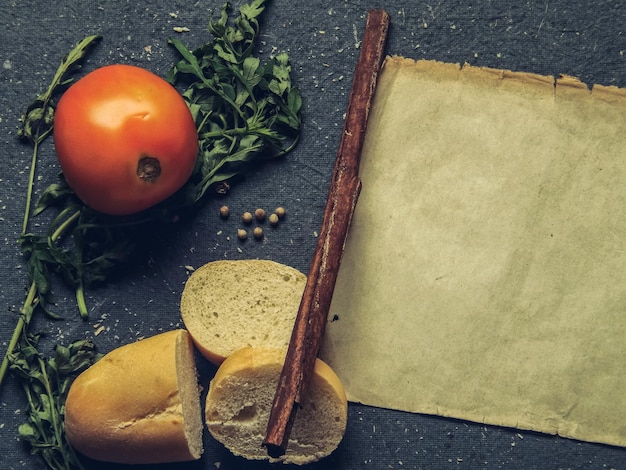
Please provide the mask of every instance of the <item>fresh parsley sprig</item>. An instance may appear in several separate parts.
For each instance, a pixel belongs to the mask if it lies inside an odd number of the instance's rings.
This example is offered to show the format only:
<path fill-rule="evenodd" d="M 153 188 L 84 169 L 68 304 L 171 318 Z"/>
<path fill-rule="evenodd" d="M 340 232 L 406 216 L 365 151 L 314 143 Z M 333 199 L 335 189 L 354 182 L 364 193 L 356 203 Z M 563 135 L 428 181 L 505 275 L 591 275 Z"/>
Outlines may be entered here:
<path fill-rule="evenodd" d="M 75 341 L 67 347 L 56 346 L 53 358 L 45 359 L 37 349 L 40 336 L 28 334 L 23 335 L 18 348 L 11 356 L 11 370 L 21 380 L 28 403 L 28 421 L 20 426 L 18 431 L 21 438 L 29 443 L 33 454 L 40 454 L 50 469 L 58 470 L 83 469 L 81 462 L 66 438 L 64 426 L 65 401 L 71 384 L 75 377 L 96 361 L 99 357 L 94 344 L 88 340 Z"/>
<path fill-rule="evenodd" d="M 47 90 L 36 97 L 35 101 L 28 107 L 22 118 L 22 125 L 18 133 L 20 138 L 30 142 L 33 147 L 27 190 L 27 195 L 20 241 L 23 251 L 28 258 L 28 265 L 31 284 L 29 289 L 6 353 L 0 367 L 0 386 L 9 367 L 9 357 L 16 348 L 29 323 L 36 308 L 45 304 L 42 300 L 50 291 L 48 266 L 58 249 L 56 245 L 57 240 L 70 230 L 78 216 L 72 213 L 43 238 L 27 233 L 30 218 L 39 146 L 52 131 L 55 99 L 73 80 L 74 74 L 81 69 L 81 63 L 91 48 L 101 40 L 100 36 L 92 35 L 79 42 L 68 55 L 63 58 Z M 80 304 L 84 305 L 82 290 L 78 289 L 76 294 Z M 35 209 L 36 214 L 41 209 Z"/>
<path fill-rule="evenodd" d="M 177 39 L 168 40 L 180 54 L 181 59 L 168 74 L 167 79 L 172 83 L 186 86 L 183 96 L 187 102 L 197 125 L 200 142 L 200 154 L 199 181 L 194 181 L 195 198 L 199 200 L 210 187 L 230 179 L 239 173 L 253 161 L 279 157 L 291 151 L 297 143 L 301 124 L 301 113 L 302 100 L 299 89 L 291 84 L 291 69 L 287 54 L 282 53 L 262 64 L 258 57 L 253 56 L 259 33 L 258 19 L 265 9 L 266 0 L 256 0 L 240 7 L 239 16 L 229 25 L 230 4 L 225 4 L 217 21 L 210 21 L 208 29 L 215 39 L 191 51 Z"/>

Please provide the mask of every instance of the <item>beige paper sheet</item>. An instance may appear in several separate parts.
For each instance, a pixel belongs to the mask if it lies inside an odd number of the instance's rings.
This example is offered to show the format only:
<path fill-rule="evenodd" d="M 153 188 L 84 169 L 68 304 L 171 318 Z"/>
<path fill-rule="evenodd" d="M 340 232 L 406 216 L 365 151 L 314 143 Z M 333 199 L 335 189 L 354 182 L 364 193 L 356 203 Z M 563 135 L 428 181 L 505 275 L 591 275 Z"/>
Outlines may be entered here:
<path fill-rule="evenodd" d="M 576 79 L 548 77 L 394 57 L 386 60 L 375 97 L 360 167 L 363 185 L 343 259 L 321 355 L 343 378 L 350 400 L 376 406 L 559 434 L 570 438 L 626 446 L 626 89 L 595 86 L 592 93 Z"/>

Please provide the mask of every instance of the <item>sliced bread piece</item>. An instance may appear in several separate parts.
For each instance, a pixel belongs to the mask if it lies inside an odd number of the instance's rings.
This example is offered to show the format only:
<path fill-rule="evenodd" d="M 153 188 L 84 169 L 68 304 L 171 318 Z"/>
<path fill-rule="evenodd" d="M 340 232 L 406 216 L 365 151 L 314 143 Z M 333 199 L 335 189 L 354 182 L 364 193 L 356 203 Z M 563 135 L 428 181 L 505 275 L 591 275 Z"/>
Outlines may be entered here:
<path fill-rule="evenodd" d="M 236 351 L 224 361 L 211 382 L 206 402 L 205 412 L 207 427 L 214 438 L 222 443 L 234 454 L 248 459 L 259 460 L 269 459 L 266 450 L 262 445 L 273 401 L 283 364 L 286 350 L 278 349 L 246 347 Z M 285 455 L 272 461 L 302 465 L 316 461 L 332 453 L 342 440 L 347 425 L 347 402 L 344 389 L 338 377 L 328 365 L 317 358 L 306 399 L 297 413 Z"/>
<path fill-rule="evenodd" d="M 179 329 L 154 336 L 113 350 L 80 375 L 73 383 L 67 397 L 65 415 L 65 427 L 68 440 L 77 451 L 93 459 L 110 462 L 138 464 L 189 461 L 199 459 L 203 451 L 202 435 L 203 427 L 193 343 L 187 331 Z"/>
<path fill-rule="evenodd" d="M 306 276 L 294 268 L 268 260 L 224 260 L 209 263 L 197 269 L 186 282 L 181 299 L 181 316 L 199 351 L 214 364 L 218 365 L 234 351 L 246 346 L 259 346 L 283 349 L 287 348 L 306 282 Z"/>

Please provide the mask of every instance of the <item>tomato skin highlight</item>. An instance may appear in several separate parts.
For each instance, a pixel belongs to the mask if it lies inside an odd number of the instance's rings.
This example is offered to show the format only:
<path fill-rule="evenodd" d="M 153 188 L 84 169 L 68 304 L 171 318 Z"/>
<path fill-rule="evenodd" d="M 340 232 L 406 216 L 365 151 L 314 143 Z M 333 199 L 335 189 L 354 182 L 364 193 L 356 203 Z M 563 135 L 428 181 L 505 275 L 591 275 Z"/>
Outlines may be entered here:
<path fill-rule="evenodd" d="M 191 175 L 198 155 L 198 136 L 193 118 L 186 103 L 174 87 L 153 73 L 136 66 L 117 64 L 99 68 L 79 80 L 62 95 L 55 112 L 53 136 L 57 157 L 66 180 L 77 195 L 86 205 L 97 211 L 111 215 L 127 215 L 142 211 L 166 199 L 182 187 Z"/>

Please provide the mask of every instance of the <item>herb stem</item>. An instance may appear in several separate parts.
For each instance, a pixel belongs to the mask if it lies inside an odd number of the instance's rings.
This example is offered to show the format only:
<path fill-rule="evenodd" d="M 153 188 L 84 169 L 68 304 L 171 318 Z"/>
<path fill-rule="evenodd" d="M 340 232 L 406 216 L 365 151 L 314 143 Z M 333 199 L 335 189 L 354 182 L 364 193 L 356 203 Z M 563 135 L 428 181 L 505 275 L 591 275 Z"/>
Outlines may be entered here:
<path fill-rule="evenodd" d="M 76 289 L 76 297 L 77 305 L 82 319 L 88 319 L 88 311 L 84 295 L 84 286 L 82 280 L 79 285 Z"/>
<path fill-rule="evenodd" d="M 77 221 L 80 216 L 80 210 L 77 210 L 69 217 L 51 234 L 50 238 L 50 242 L 55 243 L 63 234 L 73 223 Z"/>
<path fill-rule="evenodd" d="M 74 213 L 61 223 L 57 229 L 51 234 L 49 241 L 51 243 L 55 243 L 79 218 L 81 214 L 80 209 L 74 211 Z M 84 284 L 81 276 L 79 276 L 78 285 L 75 290 L 77 305 L 81 318 L 86 319 L 88 316 L 88 310 L 85 299 L 84 292 Z M 72 209 L 67 207 L 59 216 L 63 216 L 67 212 L 68 212 Z M 78 264 L 80 267 L 82 260 Z"/>
<path fill-rule="evenodd" d="M 59 416 L 59 409 L 55 406 L 50 406 L 50 410 L 51 418 L 50 423 L 52 424 L 54 437 L 53 442 L 60 446 L 63 441 L 63 433 L 61 427 L 63 422 L 61 416 Z M 43 374 L 40 380 L 50 400 L 54 399 L 56 395 L 53 391 L 48 374 Z M 41 356 L 38 358 L 40 370 L 47 371 L 47 366 Z M 49 466 L 53 467 L 48 461 Z M 31 409 L 35 409 L 31 405 Z"/>
<path fill-rule="evenodd" d="M 16 347 L 24 328 L 30 319 L 30 315 L 32 312 L 32 305 L 35 303 L 37 294 L 37 287 L 34 281 L 31 285 L 22 309 L 20 311 L 20 315 L 1 365 L 0 368 L 0 386 L 2 383 L 8 370 L 9 364 L 9 355 L 12 354 Z"/>
<path fill-rule="evenodd" d="M 236 127 L 228 129 L 222 129 L 214 131 L 209 131 L 201 133 L 199 137 L 203 139 L 212 139 L 227 136 L 244 136 L 249 134 L 253 134 L 262 136 L 262 133 L 265 129 L 260 126 L 251 127 L 244 123 L 244 127 Z"/>
<path fill-rule="evenodd" d="M 39 142 L 39 134 L 37 133 L 36 137 L 33 143 L 34 146 L 31 161 L 28 185 L 27 188 L 26 202 L 22 227 L 22 236 L 26 233 L 30 216 L 30 210 L 32 198 L 34 183 L 36 162 L 37 162 Z"/>

